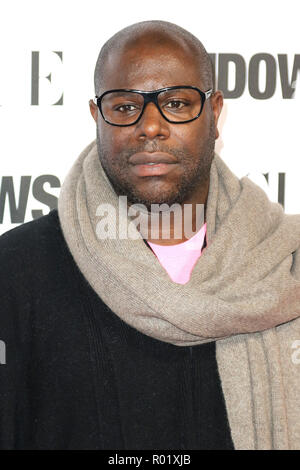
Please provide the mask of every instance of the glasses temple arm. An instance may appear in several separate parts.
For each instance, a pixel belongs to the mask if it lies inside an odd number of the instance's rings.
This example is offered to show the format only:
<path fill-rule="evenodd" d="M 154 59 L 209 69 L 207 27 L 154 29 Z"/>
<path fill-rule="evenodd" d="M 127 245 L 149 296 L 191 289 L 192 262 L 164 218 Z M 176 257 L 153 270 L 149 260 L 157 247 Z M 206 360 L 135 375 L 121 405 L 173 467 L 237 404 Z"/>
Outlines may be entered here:
<path fill-rule="evenodd" d="M 205 97 L 207 100 L 213 93 L 212 89 L 207 90 L 205 93 L 204 91 Z"/>

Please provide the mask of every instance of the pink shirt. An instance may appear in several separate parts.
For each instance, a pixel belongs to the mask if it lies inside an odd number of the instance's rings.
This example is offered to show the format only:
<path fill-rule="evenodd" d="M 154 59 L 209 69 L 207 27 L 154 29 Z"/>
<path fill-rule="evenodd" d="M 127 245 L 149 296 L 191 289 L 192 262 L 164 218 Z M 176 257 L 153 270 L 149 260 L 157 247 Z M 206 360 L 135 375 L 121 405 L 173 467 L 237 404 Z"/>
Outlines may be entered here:
<path fill-rule="evenodd" d="M 197 261 L 201 255 L 203 245 L 206 232 L 206 222 L 195 235 L 185 242 L 171 246 L 164 246 L 148 242 L 147 242 L 152 249 L 161 264 L 175 283 L 186 284 L 189 280 L 193 269 Z"/>

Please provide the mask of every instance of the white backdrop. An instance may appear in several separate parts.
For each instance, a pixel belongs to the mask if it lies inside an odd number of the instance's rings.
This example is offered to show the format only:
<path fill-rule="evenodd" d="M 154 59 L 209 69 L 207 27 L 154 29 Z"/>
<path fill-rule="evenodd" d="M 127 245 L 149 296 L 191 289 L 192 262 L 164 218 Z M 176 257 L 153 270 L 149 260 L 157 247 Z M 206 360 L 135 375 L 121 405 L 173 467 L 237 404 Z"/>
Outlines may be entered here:
<path fill-rule="evenodd" d="M 20 224 L 47 213 L 56 205 L 60 187 L 67 172 L 81 151 L 96 135 L 96 126 L 90 114 L 88 100 L 94 96 L 93 81 L 94 66 L 102 44 L 117 31 L 135 22 L 152 19 L 160 19 L 176 23 L 190 31 L 202 41 L 209 53 L 216 54 L 217 71 L 226 54 L 233 54 L 243 65 L 236 68 L 233 61 L 228 64 L 228 91 L 241 87 L 235 98 L 227 96 L 221 118 L 220 127 L 221 135 L 216 144 L 216 149 L 235 174 L 241 177 L 247 174 L 267 192 L 271 200 L 282 202 L 287 213 L 300 213 L 300 152 L 299 148 L 300 72 L 300 37 L 299 28 L 300 0 L 272 1 L 253 0 L 246 2 L 233 0 L 206 2 L 199 0 L 153 0 L 149 3 L 137 1 L 72 1 L 2 0 L 0 7 L 1 22 L 0 35 L 0 130 L 0 234 Z"/>

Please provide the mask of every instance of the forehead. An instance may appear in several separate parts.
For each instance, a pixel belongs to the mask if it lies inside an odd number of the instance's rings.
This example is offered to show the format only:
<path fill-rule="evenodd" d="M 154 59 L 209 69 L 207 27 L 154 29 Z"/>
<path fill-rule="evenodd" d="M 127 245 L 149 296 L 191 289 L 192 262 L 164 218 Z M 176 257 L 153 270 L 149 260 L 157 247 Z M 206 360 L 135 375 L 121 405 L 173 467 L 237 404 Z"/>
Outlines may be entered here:
<path fill-rule="evenodd" d="M 199 61 L 192 49 L 184 45 L 178 45 L 178 43 L 159 44 L 148 44 L 144 42 L 141 44 L 126 46 L 114 51 L 109 55 L 104 64 L 104 68 L 103 79 L 101 89 L 101 93 L 108 89 L 119 88 L 129 88 L 145 90 L 146 91 L 174 85 L 192 85 L 201 87 L 201 71 L 199 65 Z"/>

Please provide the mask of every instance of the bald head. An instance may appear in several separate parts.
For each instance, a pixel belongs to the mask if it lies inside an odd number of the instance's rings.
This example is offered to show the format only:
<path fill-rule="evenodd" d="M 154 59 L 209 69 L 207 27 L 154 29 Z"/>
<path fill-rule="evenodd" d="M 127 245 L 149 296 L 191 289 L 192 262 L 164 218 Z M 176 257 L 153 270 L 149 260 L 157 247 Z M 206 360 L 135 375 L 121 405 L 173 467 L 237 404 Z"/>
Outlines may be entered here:
<path fill-rule="evenodd" d="M 184 55 L 192 56 L 193 62 L 199 71 L 199 78 L 205 90 L 211 88 L 215 89 L 215 83 L 213 65 L 209 55 L 201 42 L 192 34 L 174 23 L 156 20 L 136 23 L 125 28 L 118 32 L 107 41 L 102 47 L 97 60 L 94 76 L 95 94 L 99 95 L 104 81 L 107 81 L 106 72 L 106 67 L 109 60 L 117 54 L 119 57 L 126 53 L 127 58 L 130 60 L 130 51 L 132 51 L 133 60 L 137 60 L 134 56 L 134 52 L 136 48 L 145 46 L 150 47 L 156 50 L 160 47 L 173 49 Z"/>

